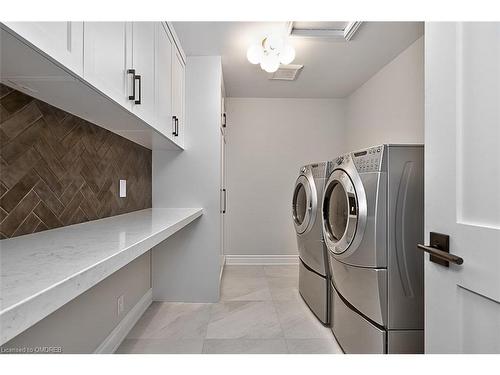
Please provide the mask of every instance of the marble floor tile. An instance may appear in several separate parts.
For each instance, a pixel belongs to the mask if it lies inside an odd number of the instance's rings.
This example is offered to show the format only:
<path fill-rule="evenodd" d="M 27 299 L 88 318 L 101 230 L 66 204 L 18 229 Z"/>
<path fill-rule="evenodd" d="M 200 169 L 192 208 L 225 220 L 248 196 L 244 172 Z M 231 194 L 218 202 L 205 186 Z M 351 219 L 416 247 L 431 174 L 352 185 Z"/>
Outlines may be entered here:
<path fill-rule="evenodd" d="M 144 339 L 196 339 L 205 337 L 207 325 L 210 317 L 210 312 L 211 304 L 195 303 L 181 303 L 159 302 L 153 302 L 127 336 L 127 338 Z"/>
<path fill-rule="evenodd" d="M 298 279 L 295 277 L 285 276 L 280 277 L 267 277 L 267 281 L 272 299 L 277 301 L 280 300 L 295 300 L 300 298 L 298 287 Z"/>
<path fill-rule="evenodd" d="M 278 338 L 283 336 L 280 324 L 273 303 L 266 301 L 234 301 L 230 302 L 223 302 L 213 305 L 210 320 L 207 329 L 207 339 L 212 338 Z"/>
<path fill-rule="evenodd" d="M 271 277 L 293 277 L 297 279 L 298 279 L 299 271 L 299 266 L 297 265 L 270 265 L 268 266 L 263 266 L 263 269 L 266 276 Z"/>
<path fill-rule="evenodd" d="M 323 326 L 310 310 L 300 296 L 298 289 L 298 267 L 294 265 L 285 266 L 225 266 L 221 288 L 221 302 L 212 304 L 192 303 L 176 303 L 154 302 L 139 320 L 117 351 L 117 353 L 269 353 L 279 354 L 288 352 L 297 354 L 318 353 L 338 353 L 342 352 L 329 328 Z"/>
<path fill-rule="evenodd" d="M 116 352 L 119 354 L 201 354 L 204 340 L 202 339 L 177 339 L 179 340 L 171 339 L 125 339 Z"/>
<path fill-rule="evenodd" d="M 266 266 L 254 265 L 227 265 L 224 266 L 223 277 L 227 276 L 230 277 L 260 277 L 265 276 L 264 267 Z"/>
<path fill-rule="evenodd" d="M 340 347 L 337 343 L 333 337 L 329 339 L 286 339 L 287 347 L 289 353 L 292 354 L 341 354 L 343 353 Z"/>
<path fill-rule="evenodd" d="M 287 345 L 284 339 L 206 339 L 203 346 L 203 353 L 210 354 L 288 354 Z"/>
<path fill-rule="evenodd" d="M 223 278 L 221 288 L 221 301 L 260 301 L 271 300 L 271 293 L 266 278 L 263 276 L 248 277 L 250 276 L 238 276 L 224 275 Z"/>
<path fill-rule="evenodd" d="M 304 301 L 300 299 L 295 300 L 279 301 L 274 302 L 285 338 L 297 338 L 301 339 L 310 338 L 316 338 L 333 339 L 333 335 L 330 328 L 323 326 L 322 324 L 310 310 L 307 306 Z"/>

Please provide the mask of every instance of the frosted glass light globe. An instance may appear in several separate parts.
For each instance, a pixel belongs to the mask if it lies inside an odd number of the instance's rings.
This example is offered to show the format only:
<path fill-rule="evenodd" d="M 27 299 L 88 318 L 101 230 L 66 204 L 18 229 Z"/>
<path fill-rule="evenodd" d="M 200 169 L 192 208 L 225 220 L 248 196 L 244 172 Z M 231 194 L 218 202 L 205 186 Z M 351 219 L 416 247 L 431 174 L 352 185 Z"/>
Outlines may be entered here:
<path fill-rule="evenodd" d="M 279 53 L 282 49 L 284 46 L 284 41 L 282 37 L 280 36 L 274 35 L 271 35 L 267 36 L 265 41 L 264 46 L 266 49 L 274 51 L 275 53 Z"/>
<path fill-rule="evenodd" d="M 260 65 L 262 69 L 269 73 L 272 73 L 278 70 L 280 63 L 278 56 L 274 54 L 264 54 Z"/>
<path fill-rule="evenodd" d="M 255 44 L 250 46 L 247 51 L 247 57 L 248 61 L 252 64 L 256 64 L 260 63 L 264 53 L 263 48 L 259 45 Z"/>
<path fill-rule="evenodd" d="M 294 47 L 288 44 L 286 44 L 281 51 L 279 55 L 279 59 L 281 63 L 285 65 L 289 64 L 294 60 L 295 56 L 295 51 Z"/>

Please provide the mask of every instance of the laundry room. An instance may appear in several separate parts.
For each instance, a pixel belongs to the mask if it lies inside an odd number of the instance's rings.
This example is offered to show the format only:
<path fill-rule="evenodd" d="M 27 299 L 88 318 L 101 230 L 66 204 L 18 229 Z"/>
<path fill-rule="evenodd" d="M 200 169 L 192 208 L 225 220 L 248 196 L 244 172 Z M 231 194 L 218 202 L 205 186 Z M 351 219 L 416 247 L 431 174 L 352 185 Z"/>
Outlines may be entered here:
<path fill-rule="evenodd" d="M 56 21 L 0 21 L 0 334 L 1 354 L 120 354 L 119 358 L 141 357 L 130 354 L 379 354 L 391 359 L 391 354 L 499 353 L 500 259 L 492 252 L 500 242 L 500 167 L 495 152 L 499 147 L 500 22 L 438 22 L 400 18 L 392 20 L 293 21 L 198 20 L 70 21 Z M 485 202 L 483 196 L 499 197 Z"/>

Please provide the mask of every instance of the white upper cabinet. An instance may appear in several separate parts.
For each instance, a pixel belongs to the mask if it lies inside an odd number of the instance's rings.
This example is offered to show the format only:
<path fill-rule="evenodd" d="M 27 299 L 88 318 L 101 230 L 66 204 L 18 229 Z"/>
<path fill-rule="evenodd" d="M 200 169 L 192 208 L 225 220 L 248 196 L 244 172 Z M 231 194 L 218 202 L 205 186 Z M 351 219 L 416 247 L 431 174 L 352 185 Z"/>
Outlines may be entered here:
<path fill-rule="evenodd" d="M 83 22 L 5 22 L 4 24 L 16 33 L 42 51 L 81 77 L 83 71 Z"/>
<path fill-rule="evenodd" d="M 184 89 L 185 59 L 178 40 L 172 27 L 167 22 L 10 22 L 0 24 L 2 34 L 1 61 L 2 80 L 30 93 L 38 98 L 106 128 L 112 128 L 119 134 L 149 146 L 154 143 L 169 148 L 178 149 L 183 147 L 184 137 Z M 90 106 L 95 101 L 102 104 Z M 123 121 L 123 115 L 128 119 Z"/>
<path fill-rule="evenodd" d="M 185 129 L 185 120 L 184 111 L 185 99 L 184 101 L 185 93 L 185 66 L 181 54 L 176 48 L 173 53 L 172 59 L 172 104 L 174 120 L 176 123 L 175 132 L 176 142 L 183 146 Z"/>
<path fill-rule="evenodd" d="M 155 45 L 156 23 L 152 22 L 133 22 L 133 57 L 132 66 L 136 74 L 134 82 L 135 88 L 135 100 L 133 100 L 133 112 L 144 121 L 151 125 L 155 123 Z"/>
<path fill-rule="evenodd" d="M 156 61 L 156 119 L 155 126 L 177 144 L 182 147 L 184 142 L 184 102 L 185 90 L 184 86 L 185 68 L 184 60 L 178 48 L 171 30 L 166 23 L 157 23 L 157 30 Z"/>
<path fill-rule="evenodd" d="M 171 139 L 174 139 L 175 129 L 175 125 L 172 113 L 172 63 L 173 43 L 169 34 L 162 23 L 157 23 L 156 56 L 155 72 L 156 80 L 156 116 L 155 127 L 161 132 Z"/>
<path fill-rule="evenodd" d="M 84 27 L 85 36 L 84 49 L 84 79 L 105 94 L 118 103 L 131 110 L 131 101 L 129 97 L 131 91 L 131 76 L 127 71 L 132 67 L 132 25 L 128 22 L 85 22 Z"/>

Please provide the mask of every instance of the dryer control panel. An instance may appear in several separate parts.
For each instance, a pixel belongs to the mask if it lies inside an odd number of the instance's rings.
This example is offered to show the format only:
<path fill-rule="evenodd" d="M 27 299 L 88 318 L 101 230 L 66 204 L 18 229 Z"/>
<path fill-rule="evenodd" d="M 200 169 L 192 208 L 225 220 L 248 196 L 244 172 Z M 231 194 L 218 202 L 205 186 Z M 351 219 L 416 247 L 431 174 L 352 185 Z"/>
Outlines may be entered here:
<path fill-rule="evenodd" d="M 383 145 L 372 147 L 371 148 L 355 152 L 351 154 L 354 163 L 359 173 L 372 172 L 377 172 L 381 170 L 382 157 L 384 149 Z"/>

